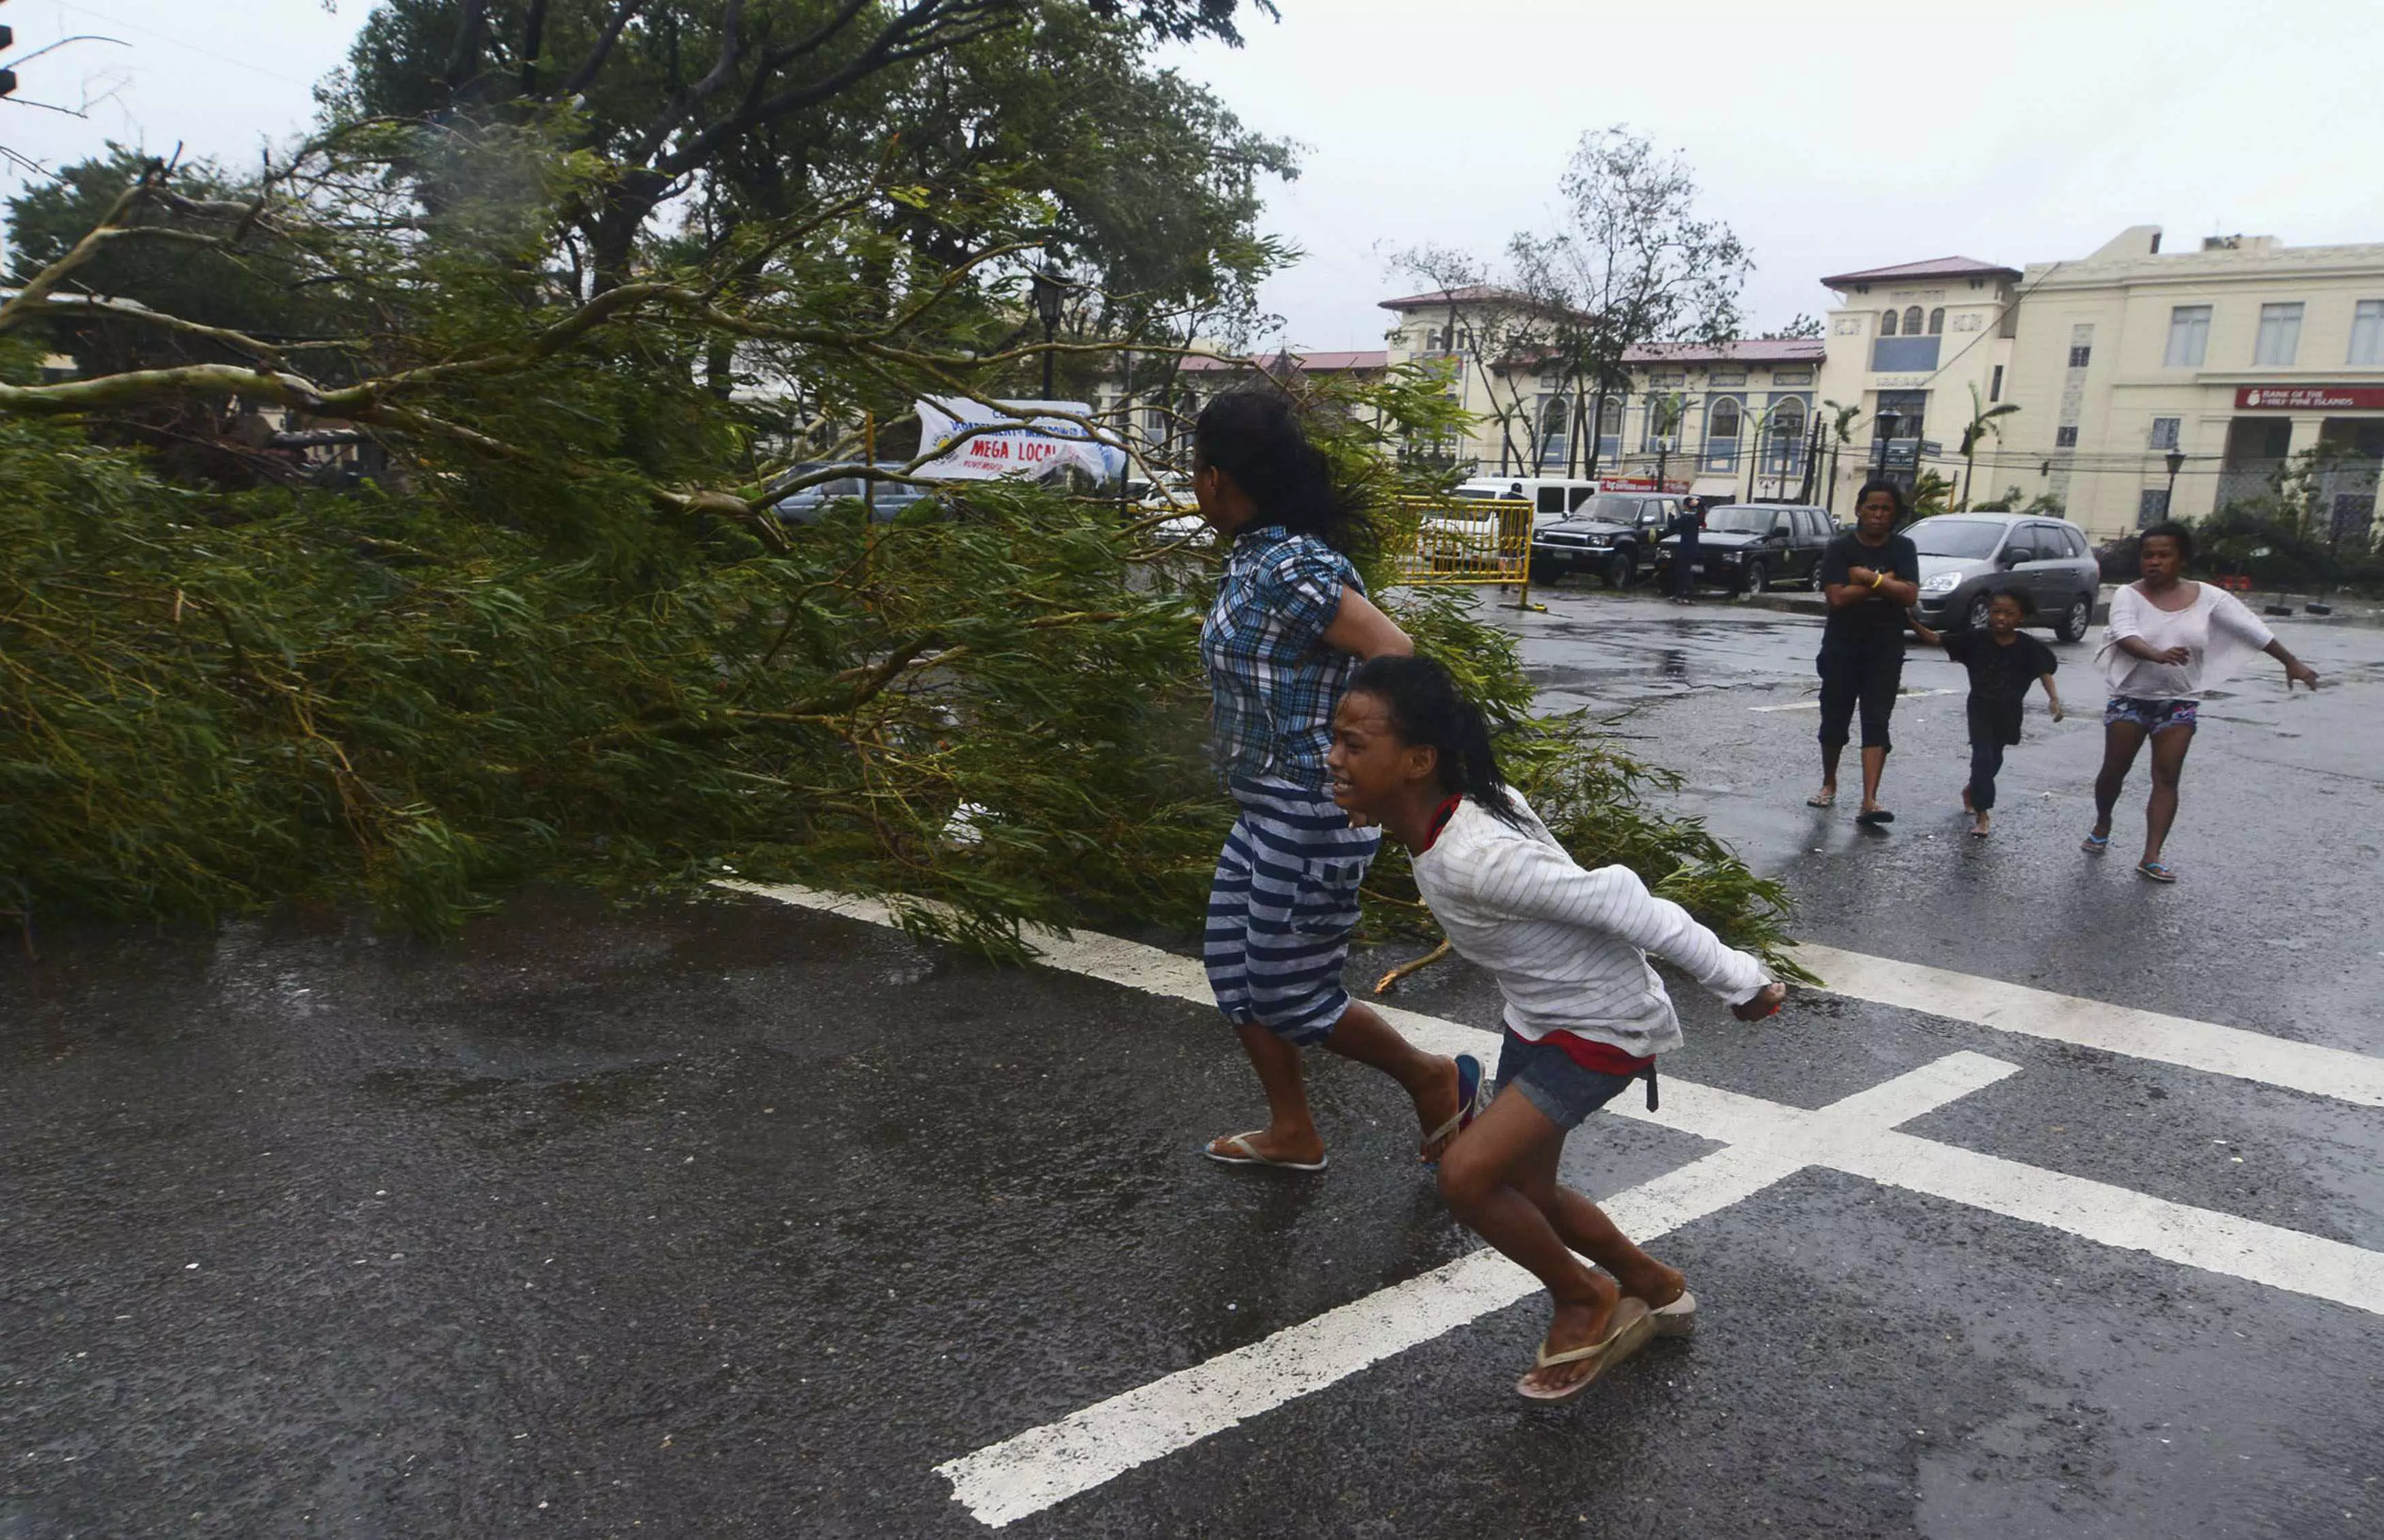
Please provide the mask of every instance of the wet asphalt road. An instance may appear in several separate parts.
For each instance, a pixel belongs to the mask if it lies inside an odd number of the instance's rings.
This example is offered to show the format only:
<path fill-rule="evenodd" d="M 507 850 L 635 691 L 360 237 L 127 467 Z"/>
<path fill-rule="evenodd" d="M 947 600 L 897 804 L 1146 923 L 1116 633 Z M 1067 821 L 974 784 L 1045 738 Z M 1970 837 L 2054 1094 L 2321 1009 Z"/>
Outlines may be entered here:
<path fill-rule="evenodd" d="M 46 962 L 0 968 L 0 1540 L 73 1535 L 966 1535 L 983 1534 L 934 1466 L 1293 1324 L 1470 1251 L 1412 1162 L 1410 1116 L 1389 1084 L 1330 1061 L 1311 1072 L 1335 1167 L 1315 1179 L 1220 1170 L 1194 1156 L 1200 1138 L 1255 1120 L 1248 1074 L 1208 1011 L 1054 971 L 1005 972 L 870 926 L 747 898 L 619 911 L 545 895 L 441 948 L 324 922 L 52 937 Z M 1809 1170 L 1665 1238 L 1708 1312 L 1694 1342 L 1658 1345 L 1580 1404 L 1543 1412 L 1510 1393 L 1544 1323 L 1535 1301 L 1504 1310 L 1008 1528 L 1024 1535 L 2375 1536 L 2384 1524 L 2384 1340 L 2376 1315 L 1828 1171 Z M 1796 889 L 1810 940 L 2384 1055 L 2372 896 L 2384 810 L 2384 631 L 2297 624 L 2287 640 L 2342 689 L 2289 700 L 2265 673 L 2204 712 L 2171 852 L 2187 881 L 2164 890 L 2076 851 L 2099 741 L 2085 648 L 2062 648 L 2068 724 L 2031 716 L 1993 841 L 1961 838 L 1959 696 L 1906 701 L 1887 789 L 1903 819 L 1884 836 L 1806 810 L 1815 720 L 1808 697 L 1814 622 L 1561 590 L 1516 626 L 1548 698 L 1616 714 L 1641 753 L 1688 776 L 1681 801 Z M 1799 1107 L 1818 1106 L 1965 1049 L 2019 1070 L 1907 1125 L 1927 1138 L 2365 1248 L 2384 1250 L 2384 1116 L 2375 1110 L 1827 996 L 1751 1028 L 1693 996 L 1680 1076 Z M 1571 1141 L 1569 1178 L 1600 1194 L 1649 1179 L 1715 1148 L 1684 1133 L 1601 1117 Z M 1452 965 L 1410 981 L 1406 1007 L 1486 1028 L 1497 1016 L 1488 982 Z M 1951 666 L 1920 662 L 1907 687 L 1950 688 Z"/>

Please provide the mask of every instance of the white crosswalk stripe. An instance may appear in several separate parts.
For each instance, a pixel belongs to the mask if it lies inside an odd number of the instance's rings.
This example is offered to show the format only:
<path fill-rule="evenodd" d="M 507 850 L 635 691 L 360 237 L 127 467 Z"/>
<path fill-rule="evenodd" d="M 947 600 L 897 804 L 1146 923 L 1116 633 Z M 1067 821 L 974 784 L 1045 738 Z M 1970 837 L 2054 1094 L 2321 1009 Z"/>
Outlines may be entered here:
<path fill-rule="evenodd" d="M 2018 1072 L 2011 1063 L 1959 1051 L 1818 1110 L 1797 1108 L 1667 1076 L 1661 1111 L 1649 1112 L 1619 1099 L 1608 1110 L 1713 1140 L 1726 1148 L 1612 1197 L 1605 1205 L 1626 1233 L 1650 1239 L 1744 1200 L 1807 1167 L 1832 1170 L 2210 1272 L 2384 1315 L 2384 1253 L 1916 1136 L 1895 1126 Z M 1025 1517 L 1530 1296 L 1537 1280 L 1487 1249 L 938 1467 L 974 1515 L 993 1526 Z M 2375 1105 L 2377 1062 L 2364 1056 L 1847 953 L 1807 949 L 1807 959 L 1848 994 L 1992 1027 Z M 1150 993 L 1210 1003 L 1199 964 L 1160 950 L 1095 933 L 1033 935 L 1045 964 Z M 1421 1048 L 1494 1055 L 1496 1035 L 1412 1012 L 1384 1011 Z M 895 923 L 885 904 L 800 888 L 737 885 L 776 900 L 881 924 Z"/>

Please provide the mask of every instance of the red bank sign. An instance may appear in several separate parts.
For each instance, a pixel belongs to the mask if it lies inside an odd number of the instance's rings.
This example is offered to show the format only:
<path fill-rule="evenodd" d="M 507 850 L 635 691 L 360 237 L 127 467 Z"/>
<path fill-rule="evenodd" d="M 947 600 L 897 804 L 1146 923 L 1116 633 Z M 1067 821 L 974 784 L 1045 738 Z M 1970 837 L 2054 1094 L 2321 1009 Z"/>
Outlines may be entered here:
<path fill-rule="evenodd" d="M 2293 387 L 2240 387 L 2236 392 L 2236 405 L 2239 409 L 2384 411 L 2384 387 L 2297 386 Z"/>

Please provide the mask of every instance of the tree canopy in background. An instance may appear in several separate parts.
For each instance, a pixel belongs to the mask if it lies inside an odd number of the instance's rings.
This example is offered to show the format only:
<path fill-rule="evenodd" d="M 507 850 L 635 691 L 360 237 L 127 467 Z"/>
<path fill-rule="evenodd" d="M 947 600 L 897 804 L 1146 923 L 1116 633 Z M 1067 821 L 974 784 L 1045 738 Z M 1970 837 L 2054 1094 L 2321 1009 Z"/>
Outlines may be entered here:
<path fill-rule="evenodd" d="M 1188 83 L 1146 68 L 1149 37 L 1230 26 L 1230 5 L 393 4 L 378 11 L 317 135 L 246 175 L 113 156 L 11 205 L 16 292 L 0 310 L 0 910 L 180 916 L 362 895 L 421 929 L 448 931 L 526 879 L 566 878 L 624 888 L 772 875 L 928 901 L 913 918 L 999 947 L 1017 922 L 1108 913 L 1190 923 L 1228 813 L 1203 759 L 1204 687 L 1193 642 L 1211 556 L 1109 503 L 1013 483 L 942 489 L 888 524 L 849 500 L 799 527 L 776 513 L 787 491 L 853 473 L 861 423 L 929 394 L 1028 395 L 1043 350 L 1023 338 L 1026 270 L 1059 255 L 1087 279 L 1063 356 L 1087 366 L 1126 348 L 1174 358 L 1193 317 L 1234 314 L 1274 254 L 1254 232 L 1259 180 L 1289 166 Z M 1584 859 L 1624 859 L 1743 942 L 1777 943 L 1783 900 L 1703 833 L 1647 809 L 1648 775 L 1573 723 L 1534 719 L 1511 640 L 1452 601 L 1408 592 L 1392 608 L 1497 712 L 1522 780 Z M 1441 379 L 1400 369 L 1359 388 L 1289 380 L 1344 472 L 1396 519 L 1394 444 L 1452 426 Z M 1086 106 L 1052 87 L 1051 64 L 1071 50 L 1110 72 Z M 367 453 L 363 476 L 322 476 L 325 449 Z M 41 352 L 67 345 L 82 366 L 73 379 L 43 378 Z"/>

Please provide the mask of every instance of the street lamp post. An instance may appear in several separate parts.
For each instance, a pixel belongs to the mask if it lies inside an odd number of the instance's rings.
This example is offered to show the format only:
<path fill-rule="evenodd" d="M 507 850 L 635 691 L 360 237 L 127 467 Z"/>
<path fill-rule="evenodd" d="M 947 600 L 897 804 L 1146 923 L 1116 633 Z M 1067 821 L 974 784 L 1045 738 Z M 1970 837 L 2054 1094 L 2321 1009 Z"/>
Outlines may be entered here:
<path fill-rule="evenodd" d="M 2173 518 L 2177 515 L 2174 504 L 2174 491 L 2178 477 L 2187 457 L 2181 450 L 2172 449 L 2166 455 L 2167 482 L 2163 507 L 2164 518 Z"/>
<path fill-rule="evenodd" d="M 1032 277 L 1032 294 L 1033 305 L 1043 327 L 1046 348 L 1043 357 L 1042 399 L 1050 400 L 1055 394 L 1054 370 L 1055 356 L 1051 349 L 1066 294 L 1071 286 L 1060 276 L 1046 269 L 1037 269 Z"/>
<path fill-rule="evenodd" d="M 1885 479 L 1889 449 L 1902 416 L 1894 412 L 1882 412 L 1878 415 L 1877 421 L 1880 432 L 1878 452 L 1875 457 L 1874 479 Z"/>

